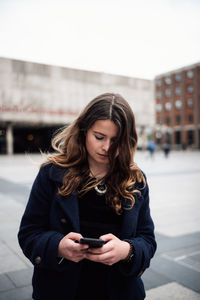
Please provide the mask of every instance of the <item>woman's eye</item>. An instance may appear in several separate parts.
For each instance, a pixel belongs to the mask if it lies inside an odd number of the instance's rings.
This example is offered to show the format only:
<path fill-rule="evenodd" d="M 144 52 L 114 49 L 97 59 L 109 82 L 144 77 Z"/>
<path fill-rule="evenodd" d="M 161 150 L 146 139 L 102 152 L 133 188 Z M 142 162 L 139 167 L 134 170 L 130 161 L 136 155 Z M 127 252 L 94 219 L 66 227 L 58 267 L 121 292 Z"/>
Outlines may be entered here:
<path fill-rule="evenodd" d="M 103 137 L 96 136 L 94 137 L 98 140 L 103 140 Z"/>

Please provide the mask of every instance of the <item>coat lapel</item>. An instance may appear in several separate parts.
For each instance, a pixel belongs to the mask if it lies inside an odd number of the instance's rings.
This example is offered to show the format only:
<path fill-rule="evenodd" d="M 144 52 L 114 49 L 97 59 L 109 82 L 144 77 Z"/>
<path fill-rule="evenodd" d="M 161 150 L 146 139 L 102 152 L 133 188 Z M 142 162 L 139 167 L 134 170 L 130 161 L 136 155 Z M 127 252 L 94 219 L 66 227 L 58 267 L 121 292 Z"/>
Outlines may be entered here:
<path fill-rule="evenodd" d="M 78 200 L 77 196 L 72 194 L 66 197 L 62 196 L 58 196 L 57 200 L 62 210 L 66 216 L 70 221 L 72 225 L 75 232 L 80 232 L 80 228 L 79 213 Z"/>
<path fill-rule="evenodd" d="M 70 221 L 73 227 L 73 230 L 76 232 L 80 232 L 79 212 L 78 201 L 78 199 L 76 195 L 75 194 L 71 194 L 71 195 L 65 197 L 60 195 L 57 196 L 57 201 L 59 204 L 62 210 L 66 216 Z M 51 168 L 50 169 L 50 177 L 53 181 L 58 183 L 60 186 L 62 183 L 63 177 L 67 171 L 67 169 L 52 164 Z"/>

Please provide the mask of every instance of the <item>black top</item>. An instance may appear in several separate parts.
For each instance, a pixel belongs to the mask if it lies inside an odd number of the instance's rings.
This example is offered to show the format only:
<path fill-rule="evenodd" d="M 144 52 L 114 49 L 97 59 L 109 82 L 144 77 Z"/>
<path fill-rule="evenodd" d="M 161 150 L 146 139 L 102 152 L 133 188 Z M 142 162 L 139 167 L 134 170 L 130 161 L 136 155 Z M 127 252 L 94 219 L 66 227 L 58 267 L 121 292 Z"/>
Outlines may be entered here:
<path fill-rule="evenodd" d="M 113 208 L 106 203 L 106 199 L 105 195 L 98 195 L 96 191 L 92 189 L 79 199 L 79 206 L 80 228 L 81 233 L 84 237 L 88 237 L 99 238 L 102 234 L 112 233 L 118 236 L 121 223 L 122 216 L 117 215 Z"/>
<path fill-rule="evenodd" d="M 106 199 L 105 195 L 98 195 L 96 191 L 92 189 L 79 199 L 80 228 L 80 231 L 83 237 L 89 237 L 98 238 L 104 234 L 111 233 L 118 236 L 121 225 L 122 216 L 117 215 L 113 208 L 106 203 Z M 107 300 L 107 278 L 109 266 L 102 264 L 103 263 L 92 262 L 88 260 L 83 260 L 82 265 L 80 280 L 76 300 L 84 299 L 91 300 L 98 300 L 102 299 Z"/>

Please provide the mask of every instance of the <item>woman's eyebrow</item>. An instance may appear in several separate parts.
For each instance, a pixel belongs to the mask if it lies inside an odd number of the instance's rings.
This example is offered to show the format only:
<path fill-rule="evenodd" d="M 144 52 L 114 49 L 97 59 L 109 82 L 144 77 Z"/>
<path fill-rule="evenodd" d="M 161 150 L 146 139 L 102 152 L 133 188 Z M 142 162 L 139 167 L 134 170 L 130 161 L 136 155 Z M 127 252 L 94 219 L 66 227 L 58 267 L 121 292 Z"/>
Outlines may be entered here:
<path fill-rule="evenodd" d="M 97 131 L 92 131 L 96 134 L 98 134 L 104 136 L 102 137 L 106 137 L 106 135 L 102 133 Z M 118 136 L 115 136 L 111 137 L 111 139 L 116 139 L 117 137 Z"/>
<path fill-rule="evenodd" d="M 107 136 L 106 135 L 100 132 L 96 131 L 94 131 L 95 134 L 99 134 L 103 136 Z"/>

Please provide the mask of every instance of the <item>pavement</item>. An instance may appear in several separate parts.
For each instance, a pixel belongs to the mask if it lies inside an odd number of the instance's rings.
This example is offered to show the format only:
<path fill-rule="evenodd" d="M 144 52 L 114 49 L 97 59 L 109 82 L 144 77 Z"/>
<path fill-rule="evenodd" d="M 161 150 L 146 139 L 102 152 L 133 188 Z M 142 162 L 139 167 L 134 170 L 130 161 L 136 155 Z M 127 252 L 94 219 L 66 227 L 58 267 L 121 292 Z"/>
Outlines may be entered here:
<path fill-rule="evenodd" d="M 162 152 L 158 152 L 152 157 L 146 152 L 137 151 L 135 159 L 136 162 L 146 174 L 150 189 L 150 201 L 151 213 L 154 220 L 156 236 L 158 247 L 156 254 L 151 262 L 150 268 L 146 270 L 142 276 L 146 291 L 146 300 L 195 300 L 200 299 L 200 178 L 200 151 L 185 151 L 171 152 L 168 158 L 165 158 Z M 40 155 L 35 155 L 15 155 L 11 156 L 1 155 L 0 158 L 0 300 L 30 300 L 32 292 L 31 280 L 33 268 L 31 264 L 22 253 L 17 241 L 17 234 L 21 217 L 23 213 L 33 181 L 38 171 L 39 165 L 43 159 Z"/>

